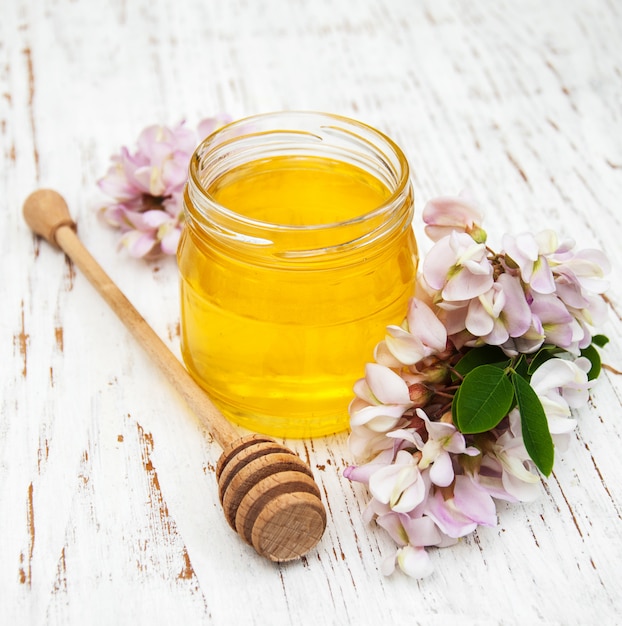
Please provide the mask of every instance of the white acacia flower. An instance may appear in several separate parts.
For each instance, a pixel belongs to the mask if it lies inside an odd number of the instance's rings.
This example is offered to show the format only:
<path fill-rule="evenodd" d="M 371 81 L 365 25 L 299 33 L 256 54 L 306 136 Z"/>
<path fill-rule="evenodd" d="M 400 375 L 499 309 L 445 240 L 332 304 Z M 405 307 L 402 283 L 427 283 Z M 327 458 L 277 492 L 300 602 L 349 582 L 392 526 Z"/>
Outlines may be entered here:
<path fill-rule="evenodd" d="M 353 427 L 364 426 L 375 432 L 385 432 L 395 427 L 406 410 L 412 406 L 407 383 L 396 373 L 387 367 L 376 363 L 368 363 L 365 370 L 366 376 L 355 383 L 354 390 L 357 397 L 352 401 L 349 408 L 350 422 Z"/>
<path fill-rule="evenodd" d="M 556 233 L 550 230 L 546 230 L 536 234 L 524 233 L 514 236 L 506 233 L 503 237 L 503 245 L 505 253 L 515 262 L 519 269 L 522 280 L 534 291 L 545 294 L 553 293 L 555 289 L 553 274 L 546 256 L 553 254 L 558 248 L 558 241 Z"/>
<path fill-rule="evenodd" d="M 430 287 L 439 292 L 443 300 L 449 302 L 460 302 L 472 299 L 486 292 L 493 286 L 493 269 L 487 254 L 486 245 L 475 242 L 467 233 L 458 233 L 454 231 L 449 235 L 441 239 L 430 249 L 423 263 L 423 278 Z"/>
<path fill-rule="evenodd" d="M 467 330 L 473 335 L 480 338 L 489 345 L 503 345 L 509 338 L 520 337 L 530 328 L 532 321 L 532 314 L 519 280 L 510 274 L 501 274 L 489 290 L 475 298 L 469 303 L 464 323 Z"/>
<path fill-rule="evenodd" d="M 419 579 L 429 576 L 433 571 L 433 565 L 429 555 L 424 547 L 418 546 L 407 545 L 397 549 L 395 554 L 383 560 L 381 567 L 382 573 L 387 576 L 393 573 L 396 565 L 408 576 Z"/>
<path fill-rule="evenodd" d="M 383 347 L 377 346 L 377 354 L 382 354 L 387 350 L 393 358 L 393 362 L 402 365 L 412 365 L 433 354 L 443 352 L 447 345 L 447 332 L 443 324 L 431 308 L 424 302 L 417 298 L 410 298 L 406 319 L 401 326 L 389 325 Z"/>
<path fill-rule="evenodd" d="M 514 409 L 510 412 L 509 419 L 510 425 L 498 438 L 484 457 L 482 464 L 490 470 L 497 464 L 500 471 L 500 480 L 505 492 L 517 500 L 526 502 L 534 500 L 539 494 L 540 476 L 534 471 L 534 465 L 525 447 L 521 432 L 521 421 L 519 411 Z"/>
<path fill-rule="evenodd" d="M 478 525 L 495 526 L 497 522 L 496 509 L 493 499 L 488 492 L 467 476 L 460 475 L 455 478 L 451 495 L 447 495 L 442 490 L 438 489 L 428 498 L 425 510 L 425 514 L 432 518 L 443 533 L 453 538 L 463 537 L 473 531 Z"/>
<path fill-rule="evenodd" d="M 540 400 L 546 415 L 550 432 L 556 446 L 563 450 L 567 448 L 570 438 L 570 434 L 576 426 L 576 419 L 571 417 L 571 408 L 579 408 L 587 403 L 589 396 L 589 384 L 587 373 L 591 366 L 589 360 L 584 357 L 580 357 L 573 361 L 560 358 L 552 358 L 541 365 L 533 374 L 530 383 Z"/>
<path fill-rule="evenodd" d="M 448 235 L 453 231 L 467 233 L 474 239 L 480 243 L 484 242 L 487 234 L 482 230 L 480 225 L 483 219 L 483 213 L 471 198 L 466 197 L 466 192 L 457 197 L 444 196 L 436 198 L 428 202 L 424 207 L 422 214 L 422 218 L 426 225 L 425 230 L 427 236 L 433 241 L 437 241 Z"/>
<path fill-rule="evenodd" d="M 426 486 L 417 465 L 418 460 L 405 450 L 400 450 L 393 463 L 375 471 L 369 478 L 369 489 L 374 498 L 380 502 L 388 505 L 393 511 L 406 513 L 411 511 L 424 501 L 427 494 Z"/>
<path fill-rule="evenodd" d="M 477 456 L 481 452 L 476 448 L 471 446 L 467 447 L 464 436 L 453 424 L 442 422 L 432 422 L 422 409 L 416 409 L 417 416 L 424 422 L 428 436 L 425 442 L 415 429 L 400 429 L 387 433 L 387 437 L 409 441 L 415 445 L 421 452 L 421 457 L 417 465 L 421 471 L 430 468 L 429 473 L 430 479 L 433 484 L 443 487 L 449 486 L 454 481 L 454 472 L 452 460 L 452 455 L 465 454 L 469 456 Z"/>

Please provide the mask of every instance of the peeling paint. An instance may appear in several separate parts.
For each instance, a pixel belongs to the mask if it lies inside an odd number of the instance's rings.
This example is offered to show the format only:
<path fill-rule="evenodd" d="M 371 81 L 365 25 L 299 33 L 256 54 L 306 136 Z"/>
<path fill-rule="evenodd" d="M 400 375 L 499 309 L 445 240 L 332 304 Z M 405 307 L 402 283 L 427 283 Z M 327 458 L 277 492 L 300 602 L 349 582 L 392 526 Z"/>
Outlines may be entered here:
<path fill-rule="evenodd" d="M 186 547 L 184 545 L 183 554 L 184 566 L 182 570 L 177 577 L 180 580 L 188 580 L 194 578 L 195 576 Z"/>
<path fill-rule="evenodd" d="M 26 514 L 26 519 L 28 538 L 28 543 L 25 555 L 23 551 L 20 554 L 19 581 L 20 583 L 31 587 L 32 583 L 32 564 L 35 542 L 35 528 L 33 496 L 33 483 L 31 482 L 28 487 L 27 493 Z"/>
<path fill-rule="evenodd" d="M 168 337 L 170 341 L 174 341 L 174 340 L 179 338 L 181 334 L 180 326 L 180 322 L 179 320 L 174 324 L 172 324 L 168 325 Z"/>
<path fill-rule="evenodd" d="M 65 274 L 65 291 L 69 292 L 72 291 L 75 281 L 76 275 L 76 271 L 73 262 L 68 258 L 70 257 L 65 256 L 66 269 Z"/>
<path fill-rule="evenodd" d="M 24 301 L 22 299 L 20 307 L 21 309 L 20 313 L 21 323 L 19 334 L 14 335 L 14 344 L 18 346 L 19 352 L 22 358 L 23 365 L 22 370 L 22 376 L 27 377 L 27 366 L 28 348 L 30 336 L 26 331 L 25 322 Z"/>
<path fill-rule="evenodd" d="M 60 352 L 63 352 L 64 348 L 64 330 L 62 326 L 58 326 L 54 328 L 56 344 Z"/>
<path fill-rule="evenodd" d="M 36 175 L 36 179 L 40 180 L 40 162 L 39 151 L 37 145 L 37 137 L 34 106 L 35 96 L 35 79 L 34 68 L 31 49 L 29 47 L 25 47 L 22 51 L 25 57 L 28 76 L 28 106 L 30 123 L 33 142 L 33 156 Z"/>

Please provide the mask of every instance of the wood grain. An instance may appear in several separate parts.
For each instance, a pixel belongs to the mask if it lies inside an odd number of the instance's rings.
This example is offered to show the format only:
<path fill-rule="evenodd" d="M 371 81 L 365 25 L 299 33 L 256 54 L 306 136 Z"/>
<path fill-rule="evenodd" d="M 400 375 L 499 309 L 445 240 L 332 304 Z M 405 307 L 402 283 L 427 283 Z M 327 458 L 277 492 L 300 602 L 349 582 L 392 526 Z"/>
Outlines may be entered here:
<path fill-rule="evenodd" d="M 436 573 L 422 581 L 380 575 L 380 564 L 393 548 L 383 531 L 364 523 L 365 491 L 341 477 L 350 459 L 345 436 L 287 442 L 314 470 L 327 506 L 328 526 L 320 545 L 300 562 L 276 565 L 263 561 L 222 522 L 214 476 L 219 451 L 113 315 L 98 303 L 89 284 L 70 263 L 31 236 L 19 213 L 24 198 L 38 186 L 56 187 L 67 199 L 87 247 L 175 354 L 179 356 L 178 274 L 171 258 L 145 264 L 116 249 L 116 234 L 100 222 L 95 210 L 102 200 L 95 183 L 107 170 L 109 157 L 151 123 L 196 122 L 222 111 L 238 116 L 279 109 L 316 109 L 353 116 L 384 130 L 400 144 L 410 161 L 419 210 L 428 198 L 470 187 L 487 211 L 485 226 L 494 245 L 504 232 L 554 228 L 585 246 L 606 250 L 613 267 L 605 362 L 622 370 L 622 303 L 618 277 L 622 269 L 622 56 L 622 6 L 612 0 L 463 2 L 459 0 L 229 1 L 201 0 L 110 2 L 0 0 L 0 206 L 2 367 L 0 409 L 0 624 L 388 624 L 616 624 L 622 612 L 618 569 L 622 560 L 622 382 L 613 371 L 605 370 L 587 405 L 576 412 L 579 425 L 570 449 L 560 456 L 536 503 L 499 506 L 499 526 L 481 530 L 450 548 L 431 552 Z M 418 214 L 414 224 L 422 250 L 427 248 Z"/>

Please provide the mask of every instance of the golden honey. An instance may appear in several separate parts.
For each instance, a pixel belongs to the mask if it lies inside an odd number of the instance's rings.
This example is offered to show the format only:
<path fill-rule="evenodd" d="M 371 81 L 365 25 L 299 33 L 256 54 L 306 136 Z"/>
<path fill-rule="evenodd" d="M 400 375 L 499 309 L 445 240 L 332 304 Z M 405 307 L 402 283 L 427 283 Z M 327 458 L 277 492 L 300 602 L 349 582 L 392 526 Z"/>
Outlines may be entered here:
<path fill-rule="evenodd" d="M 346 430 L 353 383 L 363 375 L 365 363 L 373 359 L 373 347 L 384 335 L 385 326 L 402 320 L 413 291 L 417 254 L 411 225 L 413 204 L 407 165 L 399 149 L 390 140 L 369 127 L 344 118 L 310 113 L 280 113 L 258 116 L 229 125 L 205 140 L 193 155 L 185 198 L 186 225 L 178 253 L 181 282 L 182 354 L 187 368 L 229 419 L 251 430 L 281 437 L 317 436 Z"/>

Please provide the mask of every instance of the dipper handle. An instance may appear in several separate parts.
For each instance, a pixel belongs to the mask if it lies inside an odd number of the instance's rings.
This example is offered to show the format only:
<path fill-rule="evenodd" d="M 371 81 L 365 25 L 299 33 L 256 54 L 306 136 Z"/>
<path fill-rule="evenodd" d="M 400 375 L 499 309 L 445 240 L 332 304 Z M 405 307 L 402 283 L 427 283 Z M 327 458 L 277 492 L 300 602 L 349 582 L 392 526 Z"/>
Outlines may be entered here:
<path fill-rule="evenodd" d="M 197 417 L 223 449 L 216 471 L 219 488 L 219 496 L 227 521 L 234 530 L 261 555 L 273 561 L 289 561 L 303 556 L 320 541 L 326 525 L 326 512 L 321 500 L 320 491 L 307 464 L 286 447 L 269 438 L 256 435 L 241 437 L 212 403 L 207 395 L 94 259 L 80 241 L 66 203 L 56 191 L 41 188 L 26 199 L 23 209 L 25 220 L 34 232 L 62 250 L 84 274 L 184 398 Z"/>

